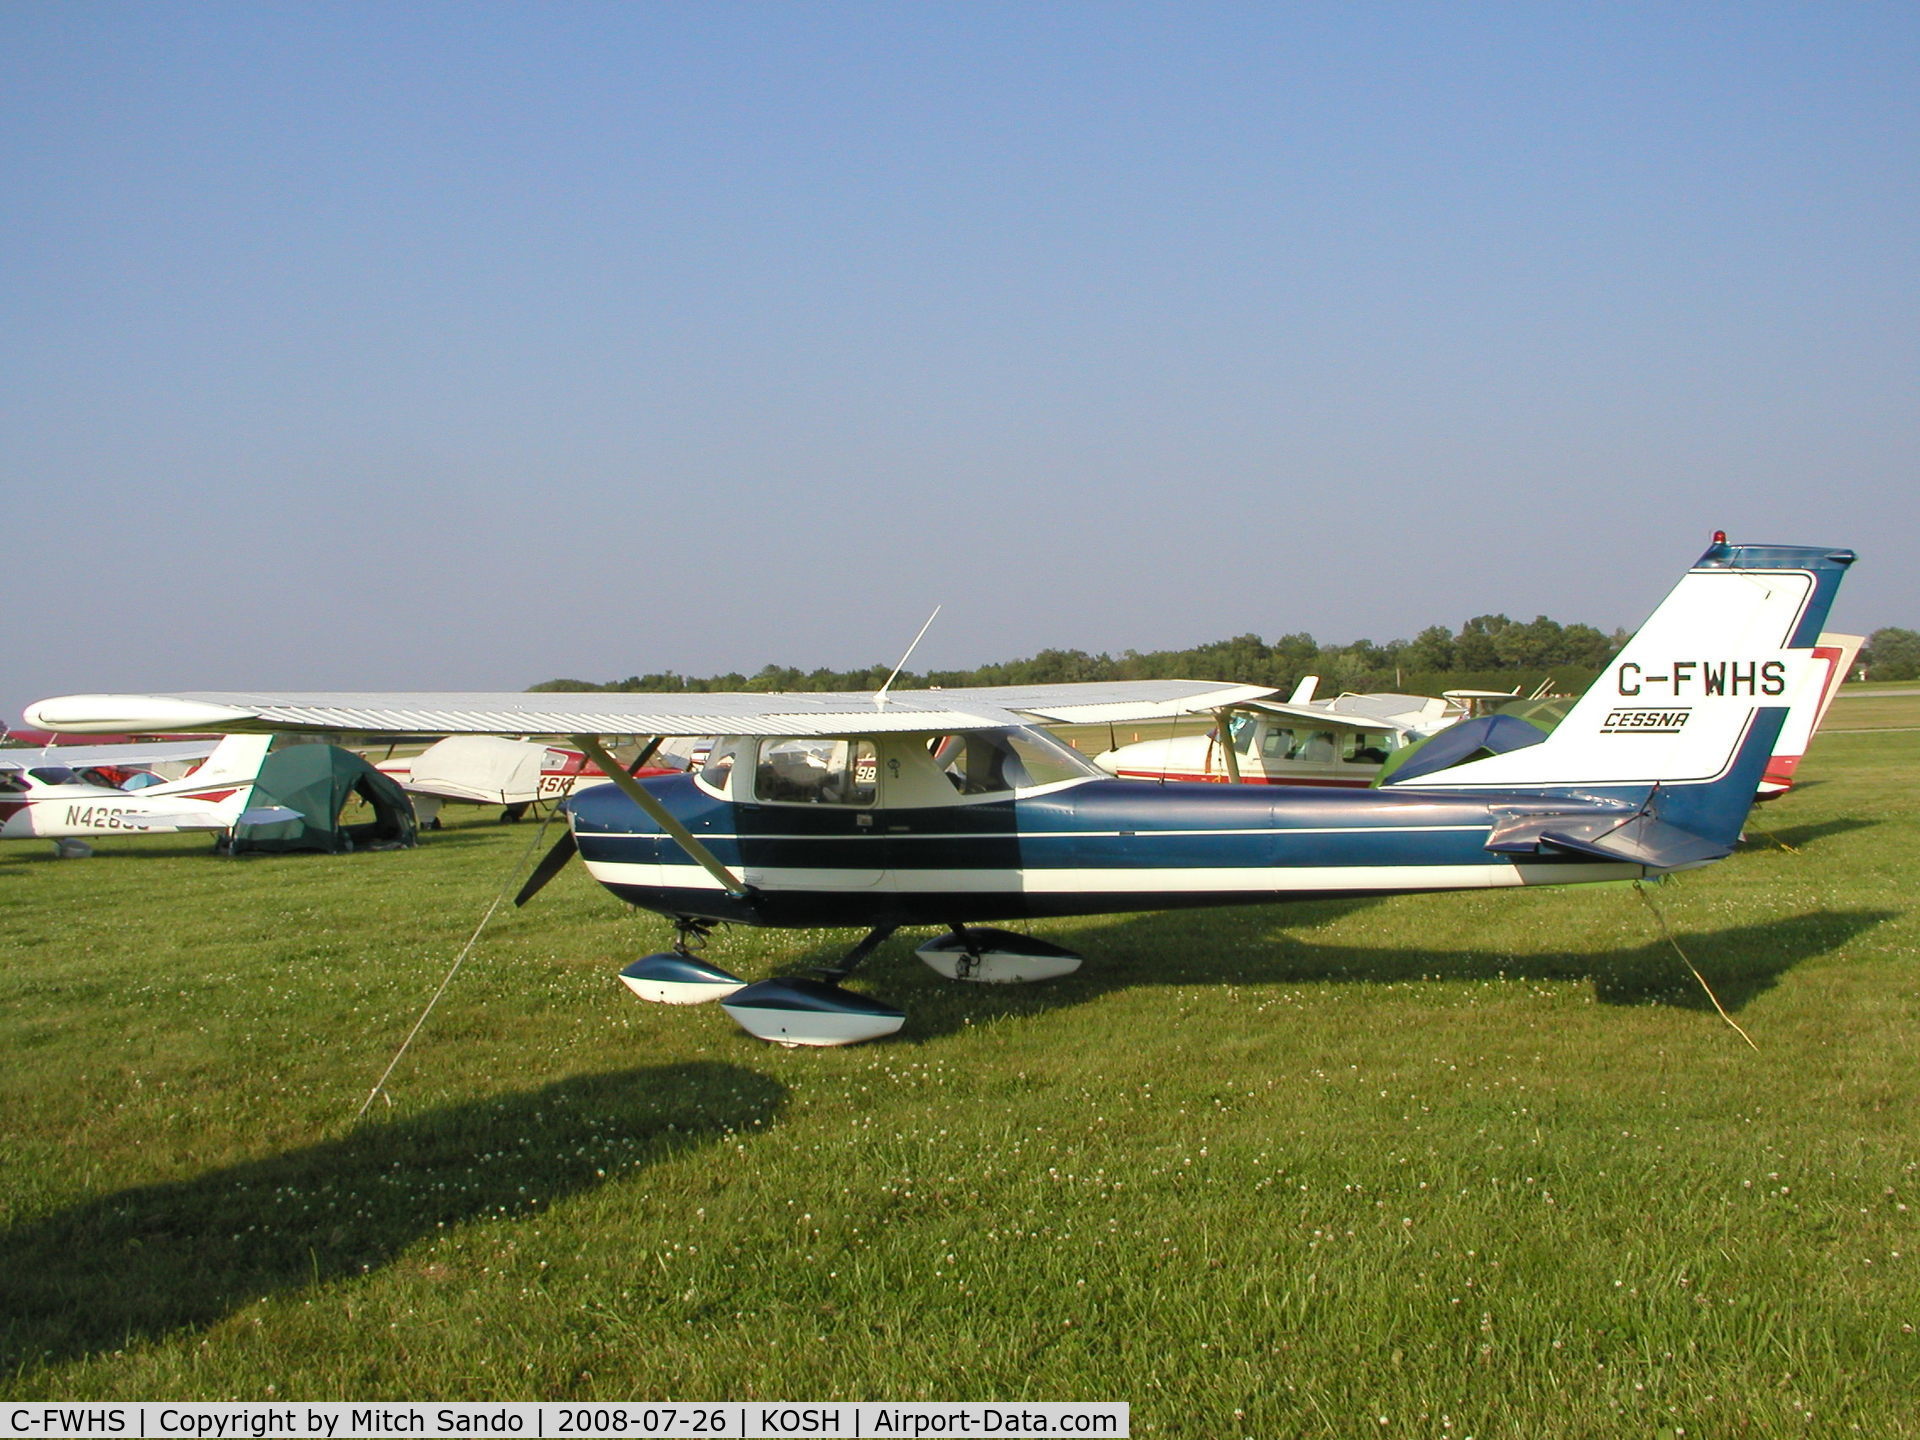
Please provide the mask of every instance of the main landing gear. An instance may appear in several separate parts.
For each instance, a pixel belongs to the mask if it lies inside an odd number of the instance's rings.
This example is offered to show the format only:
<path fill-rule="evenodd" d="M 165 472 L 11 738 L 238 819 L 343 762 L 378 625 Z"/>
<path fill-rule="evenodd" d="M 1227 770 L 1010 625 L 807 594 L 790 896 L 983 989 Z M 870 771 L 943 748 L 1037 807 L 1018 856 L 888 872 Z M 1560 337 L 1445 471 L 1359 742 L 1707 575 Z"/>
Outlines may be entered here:
<path fill-rule="evenodd" d="M 922 943 L 915 952 L 923 962 L 947 978 L 988 984 L 1031 983 L 1058 978 L 1078 970 L 1083 960 L 1077 953 L 1040 939 L 990 927 L 968 927 L 955 925 L 950 933 Z"/>
<path fill-rule="evenodd" d="M 640 958 L 620 971 L 622 981 L 639 997 L 659 1003 L 688 1005 L 716 999 L 736 1022 L 757 1038 L 788 1047 L 844 1045 L 877 1039 L 898 1032 L 906 1018 L 903 1010 L 841 986 L 841 982 L 896 931 L 892 925 L 871 930 L 835 965 L 816 969 L 814 977 L 777 977 L 750 984 L 697 956 L 709 935 L 713 922 L 677 916 L 674 948 Z M 916 953 L 933 969 L 949 978 L 983 983 L 1030 983 L 1070 974 L 1081 965 L 1081 956 L 1049 942 L 1003 930 L 954 924 L 950 933 L 920 945 Z"/>

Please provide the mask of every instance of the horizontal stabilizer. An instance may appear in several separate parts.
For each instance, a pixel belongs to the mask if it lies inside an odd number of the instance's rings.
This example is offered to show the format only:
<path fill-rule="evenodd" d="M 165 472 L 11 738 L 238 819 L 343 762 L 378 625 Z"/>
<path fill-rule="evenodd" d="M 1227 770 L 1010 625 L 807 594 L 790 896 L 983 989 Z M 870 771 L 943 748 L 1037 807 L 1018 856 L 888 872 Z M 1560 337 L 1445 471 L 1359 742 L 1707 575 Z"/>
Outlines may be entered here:
<path fill-rule="evenodd" d="M 1662 871 L 1688 868 L 1730 855 L 1732 847 L 1645 814 L 1516 814 L 1501 821 L 1490 834 L 1487 849 L 1500 853 L 1539 853 L 1552 849 L 1635 864 Z"/>
<path fill-rule="evenodd" d="M 141 812 L 138 819 L 139 827 L 156 831 L 225 830 L 229 822 L 216 812 L 207 810 L 185 811 L 150 810 Z"/>
<path fill-rule="evenodd" d="M 271 805 L 251 808 L 240 813 L 235 819 L 234 826 L 262 826 L 297 821 L 304 821 L 305 817 L 302 812 L 288 807 Z"/>
<path fill-rule="evenodd" d="M 240 812 L 237 816 L 223 810 L 203 808 L 190 811 L 153 811 L 143 813 L 140 818 L 145 826 L 183 831 L 223 831 L 240 826 L 254 826 L 301 820 L 305 818 L 301 812 L 283 806 L 262 806 Z"/>

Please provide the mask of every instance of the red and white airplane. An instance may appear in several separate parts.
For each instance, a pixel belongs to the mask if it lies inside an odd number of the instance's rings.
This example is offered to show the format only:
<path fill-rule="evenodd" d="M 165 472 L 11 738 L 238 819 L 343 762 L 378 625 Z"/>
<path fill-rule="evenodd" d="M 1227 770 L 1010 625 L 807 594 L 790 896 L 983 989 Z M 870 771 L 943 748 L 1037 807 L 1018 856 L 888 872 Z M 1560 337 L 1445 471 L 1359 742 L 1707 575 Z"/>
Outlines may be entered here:
<path fill-rule="evenodd" d="M 296 818 L 298 813 L 280 806 L 248 807 L 253 787 L 273 739 L 271 735 L 229 735 L 210 745 L 205 741 L 153 746 L 60 747 L 46 750 L 0 751 L 0 839 L 51 838 L 62 857 L 77 858 L 92 853 L 86 841 L 106 836 L 230 830 L 236 825 Z M 130 791 L 99 782 L 96 765 L 67 763 L 101 751 L 112 752 L 115 763 L 135 767 L 144 760 L 179 760 L 187 749 L 204 756 L 206 760 L 185 777 Z"/>
<path fill-rule="evenodd" d="M 0 747 L 0 767 L 38 769 L 57 768 L 67 770 L 81 782 L 121 789 L 135 789 L 162 781 L 182 778 L 207 758 L 217 746 L 218 737 L 204 736 L 183 739 L 142 742 L 129 739 L 110 743 L 71 745 L 35 742 L 30 745 Z"/>
<path fill-rule="evenodd" d="M 535 802 L 555 800 L 609 782 L 610 777 L 582 751 L 567 746 L 488 735 L 454 735 L 437 741 L 415 756 L 392 756 L 372 763 L 409 792 L 420 825 L 437 827 L 439 810 L 446 803 L 503 806 L 502 820 L 517 819 Z M 641 775 L 667 774 L 674 768 L 664 766 L 636 771 Z"/>
<path fill-rule="evenodd" d="M 1867 637 L 1823 632 L 1818 638 L 1801 692 L 1796 696 L 1758 788 L 1758 798 L 1765 800 L 1778 796 L 1793 785 L 1796 769 Z"/>

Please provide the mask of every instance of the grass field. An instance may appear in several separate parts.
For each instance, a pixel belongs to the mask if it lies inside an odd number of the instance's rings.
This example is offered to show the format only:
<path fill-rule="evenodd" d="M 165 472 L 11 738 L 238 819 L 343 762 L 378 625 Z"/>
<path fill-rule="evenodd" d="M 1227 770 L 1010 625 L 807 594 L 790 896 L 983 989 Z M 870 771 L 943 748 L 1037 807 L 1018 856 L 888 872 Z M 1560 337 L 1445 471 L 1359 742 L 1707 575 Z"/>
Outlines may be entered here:
<path fill-rule="evenodd" d="M 1920 681 L 1871 685 L 1848 685 L 1838 694 L 1823 723 L 1823 731 L 1842 732 L 1870 729 L 1902 729 L 1920 726 L 1920 704 L 1916 703 L 1916 694 L 1920 694 Z"/>
<path fill-rule="evenodd" d="M 665 922 L 625 912 L 576 869 L 489 929 L 365 1122 L 354 1114 L 534 834 L 475 812 L 413 853 L 217 860 L 200 838 L 105 841 L 89 862 L 56 862 L 39 842 L 0 850 L 0 1394 L 8 1398 L 1126 1399 L 1136 1434 L 1194 1436 L 1920 1435 L 1920 923 L 1919 699 L 1871 698 L 1873 728 L 1823 733 L 1794 792 L 1758 815 L 1752 843 L 1731 861 L 1656 888 L 1657 905 L 1758 1052 L 1722 1023 L 1632 888 L 1443 896 L 1063 923 L 1039 927 L 1090 956 L 1081 974 L 1047 988 L 983 989 L 942 982 L 894 939 L 860 977 L 910 1013 L 897 1040 L 825 1053 L 764 1048 L 711 1007 L 667 1011 L 630 998 L 614 970 L 669 938 Z M 753 977 L 836 954 L 847 936 L 726 931 L 709 953 Z"/>

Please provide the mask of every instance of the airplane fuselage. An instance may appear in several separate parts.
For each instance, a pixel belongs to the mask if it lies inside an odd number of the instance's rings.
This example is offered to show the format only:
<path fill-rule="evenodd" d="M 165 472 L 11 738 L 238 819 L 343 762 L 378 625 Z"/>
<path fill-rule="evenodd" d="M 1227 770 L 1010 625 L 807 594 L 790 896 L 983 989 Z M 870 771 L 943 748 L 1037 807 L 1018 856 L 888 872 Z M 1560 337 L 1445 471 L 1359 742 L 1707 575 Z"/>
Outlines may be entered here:
<path fill-rule="evenodd" d="M 623 900 L 656 912 L 776 926 L 949 924 L 1334 897 L 1634 878 L 1646 872 L 1637 865 L 1558 855 L 1516 857 L 1485 848 L 1502 810 L 1539 805 L 1540 795 L 1459 797 L 1436 794 L 1239 785 L 1186 786 L 1092 778 L 974 803 L 869 809 L 742 802 L 714 796 L 688 775 L 646 781 L 652 794 L 751 889 L 731 896 L 618 791 L 606 787 L 574 798 L 569 807 L 581 857 L 595 878 Z"/>
<path fill-rule="evenodd" d="M 0 839 L 52 838 L 91 838 L 124 834 L 166 834 L 192 828 L 215 828 L 227 822 L 216 798 L 186 798 L 173 793 L 160 797 L 86 784 L 45 784 L 24 793 L 0 796 Z"/>

